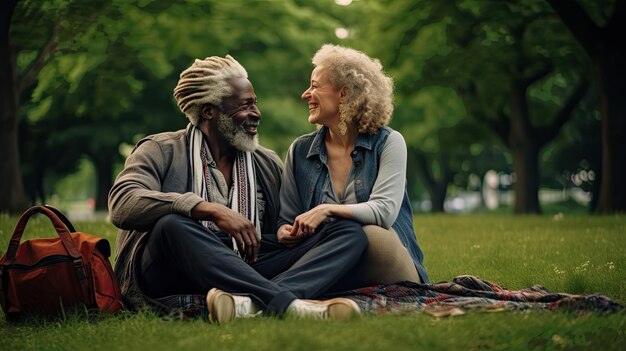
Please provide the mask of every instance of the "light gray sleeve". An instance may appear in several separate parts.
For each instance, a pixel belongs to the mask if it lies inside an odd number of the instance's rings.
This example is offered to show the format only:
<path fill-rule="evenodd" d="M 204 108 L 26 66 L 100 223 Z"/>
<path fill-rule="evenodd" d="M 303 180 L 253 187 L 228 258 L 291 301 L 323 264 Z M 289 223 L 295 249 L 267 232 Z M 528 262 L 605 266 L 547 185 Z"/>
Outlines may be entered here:
<path fill-rule="evenodd" d="M 378 174 L 368 201 L 362 203 L 347 205 L 353 210 L 353 218 L 363 224 L 374 224 L 388 229 L 395 221 L 398 215 L 405 191 L 406 175 L 407 150 L 404 138 L 399 132 L 393 131 L 388 137 L 382 151 L 379 166 Z"/>
<path fill-rule="evenodd" d="M 297 189 L 297 186 L 293 169 L 293 151 L 295 143 L 289 147 L 285 161 L 285 165 L 280 192 L 280 209 L 278 223 L 278 227 L 279 227 L 285 224 L 293 224 L 296 217 L 300 214 L 304 212 Z"/>
<path fill-rule="evenodd" d="M 109 194 L 109 210 L 111 222 L 119 228 L 129 230 L 147 230 L 152 227 L 157 220 L 166 214 L 175 213 L 190 216 L 191 209 L 204 199 L 193 193 L 161 192 L 162 181 L 171 162 L 165 159 L 165 154 L 157 142 L 150 140 L 146 140 L 137 146 L 126 160 L 124 169 L 119 174 Z"/>

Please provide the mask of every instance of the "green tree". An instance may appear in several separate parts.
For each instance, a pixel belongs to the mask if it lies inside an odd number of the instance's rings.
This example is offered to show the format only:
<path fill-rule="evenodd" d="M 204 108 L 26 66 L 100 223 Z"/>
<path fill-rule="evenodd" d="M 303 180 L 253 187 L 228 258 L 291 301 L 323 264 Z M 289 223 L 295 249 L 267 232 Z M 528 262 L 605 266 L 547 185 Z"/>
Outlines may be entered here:
<path fill-rule="evenodd" d="M 27 204 L 21 173 L 18 135 L 18 131 L 22 102 L 25 98 L 24 93 L 28 91 L 36 81 L 41 70 L 57 57 L 68 53 L 82 50 L 81 39 L 95 20 L 110 3 L 100 2 L 75 1 L 71 2 L 57 1 L 42 2 L 9 0 L 0 3 L 0 110 L 2 114 L 0 118 L 0 176 L 3 180 L 0 184 L 0 211 L 21 212 Z"/>
<path fill-rule="evenodd" d="M 348 17 L 348 26 L 352 34 L 349 43 L 380 59 L 389 73 L 394 77 L 396 89 L 396 107 L 391 125 L 403 134 L 408 146 L 408 161 L 409 189 L 415 189 L 414 175 L 418 176 L 429 195 L 432 212 L 443 211 L 448 188 L 459 173 L 468 176 L 473 171 L 483 174 L 486 170 L 473 167 L 480 164 L 476 158 L 481 144 L 494 142 L 481 125 L 467 118 L 467 112 L 462 100 L 457 92 L 444 84 L 425 80 L 425 65 L 431 57 L 445 55 L 449 52 L 446 34 L 446 22 L 426 22 L 427 12 L 416 8 L 411 9 L 408 2 L 397 1 L 387 4 L 359 3 L 355 18 Z M 416 21 L 423 21 L 420 27 L 415 26 Z"/>
<path fill-rule="evenodd" d="M 212 55 L 232 54 L 246 67 L 259 97 L 263 115 L 261 133 L 262 143 L 282 153 L 296 136 L 314 129 L 306 121 L 306 105 L 298 102 L 301 91 L 306 87 L 311 69 L 310 58 L 318 47 L 332 38 L 336 21 L 306 6 L 291 1 L 248 3 L 244 12 L 239 2 L 205 1 L 170 4 L 152 1 L 135 4 L 117 1 L 104 9 L 93 25 L 84 28 L 72 40 L 70 48 L 50 58 L 36 73 L 36 82 L 17 106 L 22 108 L 26 117 L 23 121 L 23 168 L 27 177 L 31 200 L 48 196 L 44 184 L 74 170 L 79 160 L 86 155 L 94 165 L 97 177 L 96 202 L 97 209 L 105 209 L 108 190 L 111 186 L 113 169 L 125 155 L 119 147 L 133 145 L 140 136 L 166 130 L 182 128 L 188 122 L 175 105 L 172 93 L 180 71 L 196 59 Z M 74 19 L 53 2 L 48 5 L 49 18 L 70 22 Z M 28 37 L 20 22 L 12 32 L 18 41 Z M 52 162 L 55 150 L 72 150 L 63 154 L 63 162 Z M 33 5 L 30 12 L 46 10 Z M 80 4 L 86 12 L 89 6 Z M 303 36 L 310 40 L 302 43 Z M 64 164 L 64 168 L 54 166 Z"/>
<path fill-rule="evenodd" d="M 140 59 L 137 50 L 126 45 L 121 39 L 124 29 L 122 22 L 112 21 L 123 9 L 126 14 L 133 12 L 130 8 L 110 7 L 97 24 L 86 30 L 83 37 L 74 39 L 74 46 L 84 49 L 67 53 L 50 61 L 38 74 L 36 87 L 25 104 L 27 124 L 31 130 L 31 138 L 21 143 L 26 146 L 22 152 L 27 162 L 24 168 L 31 183 L 37 190 L 31 200 L 39 198 L 43 201 L 47 194 L 42 188 L 47 179 L 57 179 L 73 171 L 81 158 L 86 155 L 94 165 L 96 172 L 96 209 L 104 211 L 107 207 L 107 197 L 112 181 L 112 167 L 121 158 L 117 148 L 121 141 L 130 139 L 140 121 L 137 114 L 127 119 L 123 114 L 131 109 L 135 98 L 142 89 L 142 82 L 133 77 L 147 61 Z M 28 161 L 39 160 L 34 168 L 30 167 Z M 58 155 L 58 150 L 68 150 Z M 151 68 L 158 72 L 153 63 Z"/>
<path fill-rule="evenodd" d="M 438 87 L 426 87 L 414 92 L 405 92 L 400 94 L 392 123 L 393 127 L 398 129 L 405 137 L 408 148 L 408 157 L 409 167 L 414 167 L 429 195 L 432 212 L 443 212 L 449 185 L 457 174 L 463 172 L 462 165 L 473 157 L 471 153 L 472 145 L 487 141 L 489 137 L 483 130 L 481 126 L 466 118 L 463 104 L 454 91 L 448 88 Z"/>
<path fill-rule="evenodd" d="M 593 74 L 600 98 L 600 112 L 602 116 L 602 176 L 597 211 L 603 213 L 626 211 L 626 163 L 623 158 L 626 153 L 626 102 L 623 95 L 626 90 L 626 46 L 624 45 L 623 34 L 626 30 L 626 2 L 622 0 L 608 1 L 582 1 L 546 0 L 552 7 L 584 49 L 591 60 Z"/>
<path fill-rule="evenodd" d="M 601 118 L 598 108 L 598 93 L 594 90 L 593 93 L 587 94 L 581 103 L 572 120 L 564 129 L 557 139 L 549 146 L 544 154 L 542 165 L 544 170 L 543 183 L 547 184 L 551 183 L 561 187 L 566 191 L 577 188 L 589 193 L 591 197 L 588 206 L 589 212 L 594 212 L 598 204 L 602 166 L 602 151 Z M 583 178 L 576 179 L 577 175 L 586 174 Z"/>
<path fill-rule="evenodd" d="M 457 1 L 448 2 L 416 1 L 399 3 L 394 9 L 396 13 L 388 15 L 391 20 L 378 32 L 397 33 L 394 40 L 388 45 L 391 65 L 407 70 L 417 67 L 420 74 L 408 73 L 404 76 L 409 90 L 431 85 L 451 86 L 463 101 L 468 116 L 489 128 L 511 152 L 516 178 L 514 188 L 516 196 L 514 209 L 515 213 L 537 213 L 541 211 L 538 198 L 539 182 L 539 156 L 544 146 L 552 141 L 569 118 L 588 87 L 584 74 L 586 63 L 580 54 L 581 48 L 568 37 L 564 27 L 550 12 L 543 2 L 526 0 L 501 2 Z M 424 57 L 418 44 L 423 37 L 423 32 L 434 26 L 445 26 L 445 43 L 436 51 L 430 51 L 425 59 L 418 59 L 415 66 L 415 57 Z M 536 90 L 551 88 L 552 103 L 548 103 L 537 97 Z"/>

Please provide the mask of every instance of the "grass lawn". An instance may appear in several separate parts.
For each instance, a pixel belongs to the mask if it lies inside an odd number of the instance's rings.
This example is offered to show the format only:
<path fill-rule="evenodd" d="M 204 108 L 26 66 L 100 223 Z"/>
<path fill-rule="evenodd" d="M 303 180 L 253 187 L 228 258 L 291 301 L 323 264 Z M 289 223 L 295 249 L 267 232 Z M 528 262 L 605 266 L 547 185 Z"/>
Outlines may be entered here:
<path fill-rule="evenodd" d="M 347 321 L 317 321 L 265 318 L 239 320 L 224 326 L 211 325 L 202 321 L 170 321 L 145 313 L 138 314 L 124 313 L 110 317 L 74 316 L 62 321 L 35 320 L 15 325 L 6 324 L 0 311 L 0 350 L 169 350 L 174 349 L 195 350 L 219 349 L 230 350 L 413 350 L 496 349 L 500 350 L 555 349 L 625 350 L 626 342 L 626 312 L 605 316 L 593 313 L 575 314 L 564 312 L 531 311 L 527 312 L 471 312 L 461 316 L 440 319 L 421 313 L 373 316 Z M 425 264 L 433 282 L 449 281 L 456 275 L 470 274 L 496 282 L 509 289 L 519 289 L 539 284 L 554 292 L 582 294 L 600 293 L 623 304 L 626 300 L 626 216 L 590 216 L 586 215 L 544 216 L 516 216 L 501 214 L 479 214 L 475 215 L 417 215 L 415 223 L 418 240 L 426 255 Z M 114 244 L 116 229 L 110 224 L 102 222 L 74 223 L 77 230 L 100 235 Z M 27 226 L 25 238 L 50 235 L 52 227 L 44 216 L 36 216 Z M 17 218 L 0 215 L 0 251 L 4 253 Z"/>

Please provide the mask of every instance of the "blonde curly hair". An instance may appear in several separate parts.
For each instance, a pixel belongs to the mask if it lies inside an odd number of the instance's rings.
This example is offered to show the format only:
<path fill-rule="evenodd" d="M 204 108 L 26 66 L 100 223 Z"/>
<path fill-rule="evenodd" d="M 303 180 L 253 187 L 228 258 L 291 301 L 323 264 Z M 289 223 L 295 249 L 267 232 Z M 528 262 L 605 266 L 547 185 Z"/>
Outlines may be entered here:
<path fill-rule="evenodd" d="M 326 71 L 334 89 L 339 89 L 345 85 L 348 89 L 347 102 L 345 107 L 349 118 L 356 121 L 359 133 L 375 134 L 380 127 L 389 124 L 393 111 L 393 79 L 384 72 L 382 65 L 378 59 L 372 58 L 360 51 L 354 49 L 331 44 L 325 44 L 317 51 L 312 60 L 313 65 L 317 67 L 323 67 Z"/>
<path fill-rule="evenodd" d="M 222 103 L 223 98 L 232 94 L 232 88 L 228 81 L 234 78 L 248 78 L 247 72 L 243 66 L 230 55 L 226 55 L 225 58 L 216 56 L 208 57 L 203 60 L 196 59 L 192 65 L 181 73 L 178 83 L 174 90 L 174 96 L 180 109 L 187 117 L 194 126 L 198 126 L 200 108 L 205 104 L 212 104 L 217 106 Z"/>

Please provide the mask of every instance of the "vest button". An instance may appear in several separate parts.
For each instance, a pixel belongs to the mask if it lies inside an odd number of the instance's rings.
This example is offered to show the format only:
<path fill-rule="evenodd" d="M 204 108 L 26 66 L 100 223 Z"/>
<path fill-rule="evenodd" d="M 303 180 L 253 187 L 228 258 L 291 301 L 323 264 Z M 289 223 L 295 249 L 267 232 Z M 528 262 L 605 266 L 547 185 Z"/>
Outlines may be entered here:
<path fill-rule="evenodd" d="M 362 184 L 361 183 L 361 181 L 362 180 L 358 179 L 354 182 L 358 185 Z"/>

